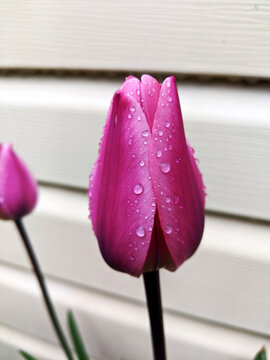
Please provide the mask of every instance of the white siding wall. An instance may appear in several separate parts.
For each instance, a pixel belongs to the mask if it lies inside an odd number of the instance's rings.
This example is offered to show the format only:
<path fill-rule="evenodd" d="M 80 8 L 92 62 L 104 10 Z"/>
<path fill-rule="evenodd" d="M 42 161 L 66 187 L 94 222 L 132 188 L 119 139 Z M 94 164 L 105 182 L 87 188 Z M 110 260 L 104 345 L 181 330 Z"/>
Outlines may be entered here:
<path fill-rule="evenodd" d="M 26 222 L 63 324 L 67 308 L 72 308 L 76 314 L 90 353 L 97 359 L 151 360 L 151 347 L 142 281 L 111 270 L 102 259 L 89 221 L 86 191 L 90 169 L 95 158 L 110 99 L 124 77 L 120 73 L 147 71 L 191 76 L 194 80 L 181 80 L 178 85 L 187 135 L 199 159 L 208 193 L 206 227 L 201 247 L 194 257 L 175 273 L 161 271 L 169 360 L 249 360 L 262 345 L 270 346 L 270 296 L 269 285 L 270 263 L 270 84 L 270 7 L 268 1 L 172 1 L 96 1 L 33 1 L 3 0 L 0 4 L 0 70 L 15 69 L 20 72 L 37 69 L 51 70 L 51 76 L 0 76 L 0 142 L 13 142 L 17 151 L 23 156 L 41 183 L 40 201 L 36 212 Z M 64 359 L 51 328 L 23 247 L 12 223 L 0 223 L 0 359 L 19 359 L 16 348 L 28 350 L 44 360 Z M 68 76 L 70 70 L 89 70 L 87 78 Z M 227 82 L 233 78 L 256 78 L 255 84 Z M 117 74 L 114 80 L 108 76 L 99 79 L 94 70 Z M 60 69 L 65 69 L 67 76 L 60 78 L 53 75 Z M 213 80 L 201 83 L 196 76 L 201 74 Z M 263 85 L 258 82 L 262 78 L 266 80 Z"/>

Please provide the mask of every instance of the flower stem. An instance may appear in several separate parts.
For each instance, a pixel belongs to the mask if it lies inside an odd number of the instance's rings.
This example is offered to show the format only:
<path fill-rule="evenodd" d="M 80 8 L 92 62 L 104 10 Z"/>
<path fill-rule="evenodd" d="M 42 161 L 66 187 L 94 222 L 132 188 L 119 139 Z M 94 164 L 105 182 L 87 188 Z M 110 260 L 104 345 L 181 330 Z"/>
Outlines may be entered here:
<path fill-rule="evenodd" d="M 164 337 L 163 320 L 162 307 L 160 287 L 159 274 L 159 269 L 154 271 L 148 272 L 143 274 L 144 279 L 144 283 L 147 300 L 148 311 L 151 328 L 152 342 L 154 356 L 154 360 L 166 360 L 165 338 Z"/>
<path fill-rule="evenodd" d="M 58 319 L 46 285 L 45 280 L 40 267 L 36 256 L 25 228 L 23 224 L 21 219 L 17 219 L 15 222 L 17 228 L 23 241 L 25 247 L 32 265 L 40 287 L 46 307 L 56 333 L 66 355 L 69 360 L 74 360 L 73 356 Z"/>

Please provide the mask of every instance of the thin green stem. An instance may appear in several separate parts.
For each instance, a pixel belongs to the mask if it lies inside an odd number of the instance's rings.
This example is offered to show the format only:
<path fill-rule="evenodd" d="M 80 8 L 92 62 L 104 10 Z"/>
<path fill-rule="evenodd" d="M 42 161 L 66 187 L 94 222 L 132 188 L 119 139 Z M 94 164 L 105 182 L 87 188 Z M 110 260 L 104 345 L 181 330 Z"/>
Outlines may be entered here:
<path fill-rule="evenodd" d="M 34 270 L 36 276 L 42 293 L 45 304 L 57 336 L 61 344 L 66 355 L 69 360 L 74 360 L 73 356 L 58 319 L 52 302 L 50 298 L 46 283 L 39 264 L 30 240 L 21 219 L 16 219 L 15 223 L 23 242 Z"/>

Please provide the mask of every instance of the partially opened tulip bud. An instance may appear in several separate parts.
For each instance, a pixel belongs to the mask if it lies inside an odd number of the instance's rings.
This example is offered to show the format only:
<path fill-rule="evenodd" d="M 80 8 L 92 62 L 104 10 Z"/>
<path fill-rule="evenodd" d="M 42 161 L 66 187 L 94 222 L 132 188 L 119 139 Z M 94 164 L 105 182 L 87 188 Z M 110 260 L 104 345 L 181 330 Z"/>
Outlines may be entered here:
<path fill-rule="evenodd" d="M 89 192 L 90 202 L 90 215 L 101 252 L 106 262 L 115 269 L 136 276 L 163 267 L 173 272 L 196 251 L 202 237 L 204 222 L 205 193 L 201 175 L 193 155 L 193 150 L 186 141 L 175 77 L 168 77 L 161 85 L 149 75 L 143 75 L 141 81 L 134 77 L 129 77 L 115 94 L 110 107 L 97 160 L 92 170 Z"/>
<path fill-rule="evenodd" d="M 30 213 L 36 205 L 37 199 L 37 183 L 21 159 L 17 155 L 10 144 L 0 144 L 0 219 L 11 220 L 16 220 Z"/>

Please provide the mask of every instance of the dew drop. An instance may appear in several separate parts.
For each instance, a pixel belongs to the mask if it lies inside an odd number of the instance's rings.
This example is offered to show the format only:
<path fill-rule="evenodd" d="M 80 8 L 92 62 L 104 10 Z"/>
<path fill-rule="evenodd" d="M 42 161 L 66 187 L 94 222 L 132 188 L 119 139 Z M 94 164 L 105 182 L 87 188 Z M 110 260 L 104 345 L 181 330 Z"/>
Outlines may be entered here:
<path fill-rule="evenodd" d="M 153 208 L 155 206 L 155 202 L 152 202 L 151 206 L 152 204 Z"/>
<path fill-rule="evenodd" d="M 132 154 L 132 158 L 135 158 L 137 156 L 134 154 Z"/>
<path fill-rule="evenodd" d="M 170 122 L 167 121 L 165 124 L 165 127 L 168 128 L 170 127 Z"/>
<path fill-rule="evenodd" d="M 169 224 L 168 223 L 165 227 L 165 231 L 167 234 L 171 234 L 172 232 L 172 226 Z"/>
<path fill-rule="evenodd" d="M 142 142 L 146 145 L 147 145 L 147 141 L 145 140 Z"/>
<path fill-rule="evenodd" d="M 145 231 L 143 227 L 141 226 L 137 228 L 136 231 L 136 235 L 141 238 L 145 236 Z"/>
<path fill-rule="evenodd" d="M 149 135 L 149 131 L 148 130 L 144 130 L 142 133 L 143 138 L 144 137 L 147 137 Z"/>
<path fill-rule="evenodd" d="M 179 158 L 176 158 L 176 163 L 180 163 L 178 162 L 182 159 Z"/>
<path fill-rule="evenodd" d="M 166 84 L 167 87 L 169 88 L 171 85 L 172 84 L 168 81 Z"/>
<path fill-rule="evenodd" d="M 152 231 L 152 227 L 150 225 L 148 228 L 148 231 Z"/>
<path fill-rule="evenodd" d="M 165 151 L 169 150 L 168 149 L 165 145 L 164 150 Z"/>
<path fill-rule="evenodd" d="M 136 112 L 134 111 L 136 110 L 134 106 L 131 106 L 129 110 L 132 112 Z"/>
<path fill-rule="evenodd" d="M 138 207 L 136 210 L 136 213 L 139 213 L 140 211 L 140 209 Z"/>
<path fill-rule="evenodd" d="M 143 120 L 142 119 L 142 118 L 139 114 L 137 117 L 138 122 L 139 121 Z"/>
<path fill-rule="evenodd" d="M 132 242 L 129 242 L 128 246 L 131 247 L 133 246 Z"/>
<path fill-rule="evenodd" d="M 133 189 L 134 193 L 138 195 L 142 193 L 144 189 L 143 190 L 143 186 L 140 184 L 136 184 Z"/>
<path fill-rule="evenodd" d="M 140 90 L 137 90 L 136 92 L 139 97 L 140 94 Z"/>
<path fill-rule="evenodd" d="M 132 117 L 132 114 L 129 113 L 127 117 L 129 118 L 127 119 L 132 119 L 133 115 Z"/>
<path fill-rule="evenodd" d="M 135 258 L 134 256 L 130 256 L 129 258 L 132 262 L 133 260 L 134 262 Z"/>
<path fill-rule="evenodd" d="M 175 195 L 174 198 L 174 204 L 178 204 L 179 200 L 179 197 Z"/>
<path fill-rule="evenodd" d="M 172 150 L 174 148 L 172 147 L 174 146 L 170 145 L 168 146 L 169 150 Z"/>
<path fill-rule="evenodd" d="M 162 151 L 160 150 L 159 149 L 156 153 L 157 158 L 160 158 L 162 154 Z"/>
<path fill-rule="evenodd" d="M 167 96 L 167 100 L 170 102 L 172 102 L 172 97 L 171 96 Z"/>
<path fill-rule="evenodd" d="M 133 140 L 131 139 L 129 139 L 128 144 L 131 145 L 133 144 Z"/>
<path fill-rule="evenodd" d="M 165 199 L 166 203 L 170 203 L 171 202 L 171 198 L 168 196 L 166 196 Z"/>
<path fill-rule="evenodd" d="M 142 240 L 141 245 L 144 246 L 145 244 L 144 240 L 143 242 Z"/>
<path fill-rule="evenodd" d="M 163 131 L 161 129 L 158 133 L 159 136 L 162 136 L 163 135 Z"/>
<path fill-rule="evenodd" d="M 163 173 L 167 173 L 169 172 L 171 167 L 169 163 L 167 162 L 163 162 L 160 164 L 160 168 Z"/>
<path fill-rule="evenodd" d="M 139 165 L 141 166 L 141 167 L 145 165 L 145 163 L 143 159 L 142 162 L 141 160 Z"/>

